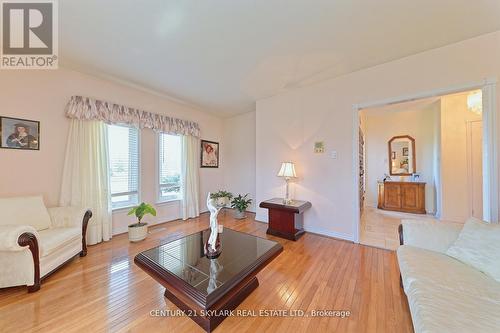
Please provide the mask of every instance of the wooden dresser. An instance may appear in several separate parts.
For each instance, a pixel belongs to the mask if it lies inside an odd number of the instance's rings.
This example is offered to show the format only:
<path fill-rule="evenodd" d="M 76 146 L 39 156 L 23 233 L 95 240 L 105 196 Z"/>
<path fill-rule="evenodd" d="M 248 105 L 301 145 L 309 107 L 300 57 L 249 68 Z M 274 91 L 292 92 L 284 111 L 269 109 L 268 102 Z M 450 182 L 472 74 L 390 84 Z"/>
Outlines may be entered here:
<path fill-rule="evenodd" d="M 378 182 L 378 208 L 380 209 L 421 214 L 426 214 L 425 205 L 425 182 L 403 182 L 389 181 L 387 182 Z"/>

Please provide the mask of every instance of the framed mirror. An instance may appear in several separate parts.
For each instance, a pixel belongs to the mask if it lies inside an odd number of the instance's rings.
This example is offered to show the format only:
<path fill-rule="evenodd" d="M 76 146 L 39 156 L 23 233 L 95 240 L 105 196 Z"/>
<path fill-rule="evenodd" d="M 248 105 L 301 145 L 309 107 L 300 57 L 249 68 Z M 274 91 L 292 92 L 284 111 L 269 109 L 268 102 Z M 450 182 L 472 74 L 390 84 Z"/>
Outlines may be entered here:
<path fill-rule="evenodd" d="M 403 176 L 409 176 L 416 172 L 415 143 L 415 139 L 408 135 L 403 135 L 401 136 L 396 136 L 391 138 L 388 143 L 389 159 L 389 171 L 390 175 Z"/>

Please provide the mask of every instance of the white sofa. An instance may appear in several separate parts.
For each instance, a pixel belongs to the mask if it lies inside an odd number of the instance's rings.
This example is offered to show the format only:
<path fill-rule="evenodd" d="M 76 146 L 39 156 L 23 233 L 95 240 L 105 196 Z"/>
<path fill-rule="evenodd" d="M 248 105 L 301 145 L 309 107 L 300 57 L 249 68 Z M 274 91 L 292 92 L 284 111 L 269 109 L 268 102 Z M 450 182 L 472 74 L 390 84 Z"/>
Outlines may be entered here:
<path fill-rule="evenodd" d="M 66 207 L 46 208 L 41 196 L 5 198 L 0 200 L 0 288 L 27 285 L 29 293 L 40 289 L 41 279 L 47 276 L 76 255 L 85 256 L 87 252 L 85 237 L 88 222 L 92 215 L 91 211 L 83 208 L 75 207 Z"/>
<path fill-rule="evenodd" d="M 440 333 L 449 332 L 500 332 L 500 282 L 482 272 L 445 254 L 458 237 L 462 229 L 462 225 L 453 223 L 422 221 L 403 220 L 399 228 L 401 245 L 396 252 L 400 268 L 402 285 L 407 296 L 415 332 L 436 332 Z"/>

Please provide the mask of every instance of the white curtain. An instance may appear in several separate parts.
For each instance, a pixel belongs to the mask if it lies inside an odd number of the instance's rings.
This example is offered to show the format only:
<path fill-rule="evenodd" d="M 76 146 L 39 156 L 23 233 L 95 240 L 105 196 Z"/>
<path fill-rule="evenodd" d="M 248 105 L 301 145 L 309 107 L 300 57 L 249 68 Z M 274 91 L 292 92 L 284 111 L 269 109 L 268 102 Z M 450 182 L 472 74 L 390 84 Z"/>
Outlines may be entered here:
<path fill-rule="evenodd" d="M 199 170 L 198 166 L 199 158 L 199 139 L 193 136 L 187 136 L 183 135 L 181 140 L 182 142 L 182 168 L 182 173 L 181 177 L 182 185 L 182 219 L 185 220 L 189 218 L 199 217 Z"/>
<path fill-rule="evenodd" d="M 104 122 L 95 120 L 87 120 L 71 119 L 66 151 L 60 199 L 60 206 L 79 206 L 91 209 L 93 215 L 89 223 L 87 231 L 87 243 L 90 245 L 109 240 L 112 236 L 112 225 L 109 186 L 108 151 L 106 126 Z"/>

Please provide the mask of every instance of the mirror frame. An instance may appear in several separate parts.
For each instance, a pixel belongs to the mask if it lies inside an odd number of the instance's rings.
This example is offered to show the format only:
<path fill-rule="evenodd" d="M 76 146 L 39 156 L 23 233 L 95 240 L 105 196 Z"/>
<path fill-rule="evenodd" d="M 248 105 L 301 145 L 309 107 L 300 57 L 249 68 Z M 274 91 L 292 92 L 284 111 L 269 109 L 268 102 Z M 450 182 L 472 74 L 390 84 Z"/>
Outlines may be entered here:
<path fill-rule="evenodd" d="M 393 173 L 392 171 L 392 167 L 391 163 L 392 159 L 392 154 L 391 143 L 396 140 L 399 139 L 408 139 L 411 141 L 412 149 L 412 161 L 413 173 L 417 173 L 416 168 L 415 139 L 412 137 L 408 135 L 402 135 L 400 136 L 395 136 L 391 138 L 388 142 L 388 158 L 389 174 L 395 176 L 410 176 L 413 174 L 411 173 Z"/>

